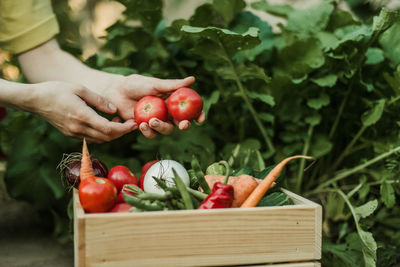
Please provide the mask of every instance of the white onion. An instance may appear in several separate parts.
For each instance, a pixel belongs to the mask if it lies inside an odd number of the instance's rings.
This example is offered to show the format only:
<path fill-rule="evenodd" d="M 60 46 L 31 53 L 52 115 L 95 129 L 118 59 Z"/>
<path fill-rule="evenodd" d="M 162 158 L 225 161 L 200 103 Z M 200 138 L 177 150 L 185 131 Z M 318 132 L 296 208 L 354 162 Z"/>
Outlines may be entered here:
<path fill-rule="evenodd" d="M 163 189 L 161 189 L 153 178 L 153 176 L 164 181 L 168 186 L 174 186 L 175 184 L 173 179 L 174 175 L 172 169 L 176 169 L 175 170 L 185 185 L 188 186 L 190 185 L 190 181 L 188 172 L 186 170 L 181 164 L 176 161 L 172 160 L 161 160 L 150 167 L 147 172 L 144 178 L 143 188 L 145 192 L 163 194 L 165 193 Z"/>

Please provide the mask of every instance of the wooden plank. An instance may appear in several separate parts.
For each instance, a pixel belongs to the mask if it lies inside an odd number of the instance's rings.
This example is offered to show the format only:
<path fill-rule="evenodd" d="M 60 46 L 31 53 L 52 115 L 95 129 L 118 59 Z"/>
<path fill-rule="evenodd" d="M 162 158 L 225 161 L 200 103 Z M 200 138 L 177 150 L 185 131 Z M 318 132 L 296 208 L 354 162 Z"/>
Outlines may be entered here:
<path fill-rule="evenodd" d="M 74 190 L 73 202 L 74 208 L 74 267 L 85 267 L 86 260 L 85 247 L 86 249 L 85 233 L 86 235 L 85 222 L 85 215 L 80 203 L 79 198 L 79 194 L 78 196 L 77 190 Z"/>
<path fill-rule="evenodd" d="M 321 228 L 320 223 L 321 209 L 319 205 L 291 193 L 290 197 L 295 198 L 296 205 L 277 207 L 267 207 L 239 209 L 176 211 L 161 212 L 84 214 L 75 191 L 74 195 L 78 218 L 85 221 L 78 225 L 79 234 L 75 236 L 76 257 L 79 262 L 79 266 L 164 266 L 214 266 L 269 263 L 278 262 L 305 261 L 320 259 L 320 237 L 319 233 Z M 303 267 L 316 265 L 287 265 Z"/>
<path fill-rule="evenodd" d="M 297 262 L 295 263 L 282 263 L 276 264 L 250 265 L 234 266 L 237 267 L 319 267 L 322 265 L 318 262 Z"/>

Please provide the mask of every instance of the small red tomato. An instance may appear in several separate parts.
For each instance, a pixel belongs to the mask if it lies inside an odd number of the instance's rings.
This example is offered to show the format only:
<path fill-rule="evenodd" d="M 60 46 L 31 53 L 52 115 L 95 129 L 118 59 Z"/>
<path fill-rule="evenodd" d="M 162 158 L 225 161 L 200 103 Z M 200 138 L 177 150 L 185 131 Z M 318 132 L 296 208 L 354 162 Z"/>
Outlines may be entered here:
<path fill-rule="evenodd" d="M 198 118 L 201 113 L 203 106 L 203 102 L 201 97 L 198 93 L 193 90 L 189 88 L 183 88 L 178 89 L 172 93 L 168 99 L 168 110 L 172 117 L 179 121 L 186 120 L 193 120 Z"/>
<path fill-rule="evenodd" d="M 144 180 L 145 175 L 147 171 L 151 166 L 157 162 L 158 162 L 157 160 L 153 160 L 153 161 L 148 162 L 143 166 L 141 172 L 142 170 L 142 172 L 139 182 L 139 188 L 143 190 L 144 190 L 143 186 Z"/>
<path fill-rule="evenodd" d="M 132 206 L 126 203 L 119 203 L 117 204 L 116 204 L 112 210 L 109 211 L 111 212 L 129 212 L 129 211 L 132 207 Z"/>
<path fill-rule="evenodd" d="M 128 168 L 124 166 L 118 165 L 119 166 L 114 166 L 109 172 L 107 178 L 110 180 L 114 183 L 116 187 L 118 192 L 120 192 L 124 184 L 132 184 L 137 185 L 138 183 L 136 175 Z"/>
<path fill-rule="evenodd" d="M 79 188 L 79 198 L 82 206 L 85 211 L 89 213 L 93 213 L 106 212 L 110 210 L 115 205 L 116 201 L 117 194 L 117 190 L 114 184 L 109 180 L 105 178 L 97 177 L 93 176 L 85 179 L 80 183 Z"/>
<path fill-rule="evenodd" d="M 132 191 L 124 190 L 122 189 L 118 194 L 117 198 L 116 203 L 124 203 L 125 201 L 122 194 L 124 192 L 128 194 L 128 195 L 135 196 L 135 193 L 131 192 Z M 132 185 L 137 187 L 137 184 L 132 184 Z"/>
<path fill-rule="evenodd" d="M 2 107 L 0 107 L 0 122 L 5 116 L 6 118 L 7 112 L 6 108 Z"/>
<path fill-rule="evenodd" d="M 158 97 L 152 96 L 145 96 L 138 101 L 134 109 L 134 116 L 137 123 L 139 125 L 143 122 L 144 122 L 148 123 L 151 118 L 157 118 L 162 121 L 167 121 L 168 115 L 168 111 L 167 106 L 164 100 Z"/>

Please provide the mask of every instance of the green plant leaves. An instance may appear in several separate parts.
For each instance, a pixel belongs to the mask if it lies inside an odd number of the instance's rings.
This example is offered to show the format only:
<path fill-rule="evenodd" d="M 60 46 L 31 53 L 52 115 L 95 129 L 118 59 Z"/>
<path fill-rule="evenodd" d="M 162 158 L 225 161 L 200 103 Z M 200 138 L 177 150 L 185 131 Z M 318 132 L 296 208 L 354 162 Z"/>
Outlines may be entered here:
<path fill-rule="evenodd" d="M 363 113 L 361 117 L 361 120 L 364 126 L 370 126 L 376 123 L 381 117 L 384 110 L 385 102 L 387 102 L 383 99 L 379 100 L 378 100 L 374 106 L 369 110 Z"/>
<path fill-rule="evenodd" d="M 249 28 L 247 32 L 240 34 L 224 29 L 213 27 L 209 27 L 205 28 L 188 26 L 184 25 L 181 30 L 188 34 L 194 35 L 199 39 L 192 51 L 201 56 L 208 59 L 220 59 L 226 61 L 230 61 L 235 54 L 240 51 L 252 48 L 260 43 L 259 39 L 257 38 L 259 30 L 254 27 Z"/>
<path fill-rule="evenodd" d="M 386 207 L 391 208 L 395 205 L 396 201 L 396 198 L 394 190 L 392 185 L 386 181 L 382 183 L 380 187 L 380 192 L 382 201 L 385 205 Z"/>

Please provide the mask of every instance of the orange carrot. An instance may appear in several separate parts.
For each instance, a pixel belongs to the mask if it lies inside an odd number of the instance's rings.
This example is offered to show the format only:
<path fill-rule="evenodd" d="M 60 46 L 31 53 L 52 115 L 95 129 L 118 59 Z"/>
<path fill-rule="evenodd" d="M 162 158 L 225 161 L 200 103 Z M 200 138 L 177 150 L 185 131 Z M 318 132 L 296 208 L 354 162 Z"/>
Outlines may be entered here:
<path fill-rule="evenodd" d="M 303 158 L 306 159 L 313 159 L 312 157 L 300 155 L 295 156 L 289 157 L 283 160 L 272 169 L 268 174 L 258 185 L 248 197 L 240 207 L 242 208 L 247 207 L 253 207 L 257 206 L 257 205 L 261 199 L 265 194 L 270 187 L 271 185 L 279 175 L 286 164 L 293 159 Z"/>
<path fill-rule="evenodd" d="M 228 180 L 227 184 L 232 185 L 234 189 L 234 199 L 231 207 L 240 207 L 241 205 L 262 180 L 253 177 L 248 175 L 243 175 L 236 177 L 230 176 Z M 225 176 L 219 175 L 205 175 L 205 179 L 210 187 L 211 189 L 217 181 L 223 183 L 225 179 Z"/>
<path fill-rule="evenodd" d="M 81 181 L 87 178 L 95 176 L 93 169 L 92 164 L 88 150 L 85 138 L 83 139 L 82 156 L 81 162 L 80 177 Z"/>

